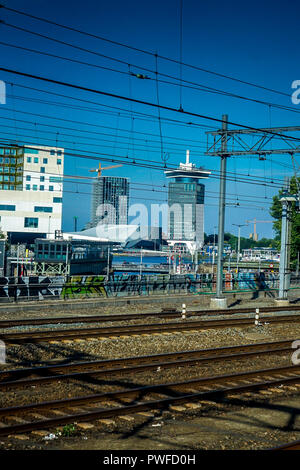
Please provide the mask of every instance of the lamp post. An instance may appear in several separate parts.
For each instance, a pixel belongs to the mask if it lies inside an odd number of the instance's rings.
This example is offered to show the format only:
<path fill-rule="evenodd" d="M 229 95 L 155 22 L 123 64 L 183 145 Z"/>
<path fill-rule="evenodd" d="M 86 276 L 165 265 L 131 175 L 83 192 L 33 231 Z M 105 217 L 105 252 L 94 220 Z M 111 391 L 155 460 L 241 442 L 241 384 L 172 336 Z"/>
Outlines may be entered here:
<path fill-rule="evenodd" d="M 249 224 L 231 224 L 237 226 L 238 228 L 238 241 L 237 258 L 237 268 L 236 266 L 237 274 L 238 274 L 239 259 L 240 251 L 240 231 L 241 227 L 246 226 Z"/>
<path fill-rule="evenodd" d="M 141 246 L 140 257 L 140 279 L 142 275 L 142 266 L 143 254 L 143 250 Z"/>
<path fill-rule="evenodd" d="M 212 273 L 214 272 L 215 256 L 215 242 L 216 230 L 217 226 L 214 226 L 214 232 L 213 241 L 212 258 Z"/>
<path fill-rule="evenodd" d="M 215 247 L 215 240 L 216 230 L 217 226 L 214 226 L 214 242 L 213 243 Z"/>
<path fill-rule="evenodd" d="M 17 278 L 19 275 L 19 243 L 17 243 Z"/>
<path fill-rule="evenodd" d="M 108 253 L 107 260 L 107 280 L 109 280 L 110 268 L 110 246 L 108 246 L 108 250 L 107 255 Z"/>

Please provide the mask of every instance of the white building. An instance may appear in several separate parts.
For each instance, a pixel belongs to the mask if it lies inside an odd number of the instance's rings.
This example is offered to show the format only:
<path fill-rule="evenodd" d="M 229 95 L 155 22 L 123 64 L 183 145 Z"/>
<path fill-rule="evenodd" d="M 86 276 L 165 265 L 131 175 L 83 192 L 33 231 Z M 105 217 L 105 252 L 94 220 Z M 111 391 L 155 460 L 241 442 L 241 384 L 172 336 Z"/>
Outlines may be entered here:
<path fill-rule="evenodd" d="M 25 147 L 7 146 L 0 147 L 0 226 L 2 231 L 7 233 L 8 238 L 12 243 L 21 242 L 30 242 L 37 238 L 42 238 L 50 234 L 54 234 L 55 230 L 61 230 L 62 216 L 63 177 L 64 161 L 64 150 L 61 148 L 34 146 Z"/>

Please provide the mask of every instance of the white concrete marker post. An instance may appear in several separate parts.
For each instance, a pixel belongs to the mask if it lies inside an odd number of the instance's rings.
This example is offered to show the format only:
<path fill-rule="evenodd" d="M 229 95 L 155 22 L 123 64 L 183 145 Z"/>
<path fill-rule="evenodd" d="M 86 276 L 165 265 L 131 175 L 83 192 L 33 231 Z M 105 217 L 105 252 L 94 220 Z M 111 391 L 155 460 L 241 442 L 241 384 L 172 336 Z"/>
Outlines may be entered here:
<path fill-rule="evenodd" d="M 255 325 L 258 326 L 259 324 L 259 308 L 256 309 L 255 320 Z"/>
<path fill-rule="evenodd" d="M 182 304 L 182 319 L 186 319 L 186 304 Z"/>

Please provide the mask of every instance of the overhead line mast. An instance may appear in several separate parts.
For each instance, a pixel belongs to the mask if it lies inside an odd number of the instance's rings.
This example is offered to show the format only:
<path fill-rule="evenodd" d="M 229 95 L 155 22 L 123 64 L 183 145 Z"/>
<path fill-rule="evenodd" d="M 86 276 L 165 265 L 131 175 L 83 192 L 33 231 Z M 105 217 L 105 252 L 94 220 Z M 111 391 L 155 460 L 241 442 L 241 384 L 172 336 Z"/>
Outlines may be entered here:
<path fill-rule="evenodd" d="M 213 136 L 213 143 L 207 142 L 207 150 L 206 155 L 211 156 L 219 156 L 221 160 L 220 185 L 219 208 L 219 230 L 218 251 L 218 264 L 216 297 L 211 300 L 213 308 L 222 308 L 226 307 L 226 300 L 223 295 L 223 254 L 224 232 L 225 200 L 226 170 L 226 160 L 228 156 L 235 155 L 245 156 L 256 155 L 263 161 L 266 154 L 288 154 L 292 155 L 300 153 L 300 146 L 286 140 L 284 132 L 300 132 L 300 126 L 265 128 L 255 130 L 250 128 L 244 129 L 227 129 L 227 115 L 223 115 L 223 121 L 222 130 L 205 132 L 209 136 Z M 282 225 L 281 248 L 279 275 L 279 290 L 277 303 L 284 303 L 288 302 L 287 298 L 289 273 L 290 245 L 290 216 L 292 203 L 295 202 L 299 205 L 299 195 L 290 195 L 286 189 L 280 200 L 282 204 Z M 281 136 L 282 148 L 269 148 L 268 146 L 274 135 Z M 255 143 L 250 145 L 246 140 L 240 137 L 245 134 L 254 134 L 257 139 Z M 230 142 L 230 154 L 226 148 Z"/>

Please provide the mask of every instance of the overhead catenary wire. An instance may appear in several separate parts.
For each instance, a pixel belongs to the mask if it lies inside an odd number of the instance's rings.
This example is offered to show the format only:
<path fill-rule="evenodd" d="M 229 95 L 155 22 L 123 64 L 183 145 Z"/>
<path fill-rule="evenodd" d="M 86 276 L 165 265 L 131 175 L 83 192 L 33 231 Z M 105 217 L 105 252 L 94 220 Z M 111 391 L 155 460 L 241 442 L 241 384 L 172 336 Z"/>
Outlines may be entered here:
<path fill-rule="evenodd" d="M 23 110 L 16 110 L 14 107 L 14 112 L 42 117 L 47 118 L 66 121 L 67 122 L 77 123 L 81 125 L 84 124 L 95 127 L 114 129 L 114 128 L 97 124 L 91 123 L 87 123 L 80 122 L 73 120 L 69 120 L 56 117 L 55 118 L 51 116 L 47 115 L 27 112 Z M 188 139 L 166 136 L 167 139 L 173 139 L 182 141 L 187 140 L 190 147 L 197 147 L 190 142 L 196 142 L 201 143 L 201 141 L 197 140 Z M 135 133 L 140 134 L 158 136 L 148 132 L 146 133 L 135 131 Z M 7 106 L 1 109 L 4 111 L 9 111 L 9 108 Z M 127 132 L 132 132 L 127 129 L 119 129 L 122 131 Z M 45 103 L 53 105 L 58 103 L 49 102 Z M 19 97 L 14 94 L 14 99 Z M 23 98 L 26 99 L 30 101 L 30 98 Z M 118 117 L 120 116 L 120 113 L 117 113 Z M 274 137 L 275 140 L 279 137 Z M 207 127 L 205 126 L 198 126 L 201 127 Z M 202 146 L 196 146 L 200 148 Z M 41 100 L 36 100 L 39 102 Z M 64 105 L 67 106 L 67 104 Z M 90 108 L 87 109 L 90 110 Z M 45 90 L 40 90 L 43 91 Z"/>
<path fill-rule="evenodd" d="M 62 94 L 48 90 L 41 89 L 30 86 L 25 86 L 24 84 L 14 83 L 14 87 L 20 87 L 26 89 L 37 91 L 48 94 L 58 96 L 69 99 L 82 102 L 93 104 L 97 106 L 101 106 L 107 108 L 114 109 L 116 110 L 115 114 L 120 111 L 124 111 L 128 114 L 128 109 L 122 108 L 116 106 L 99 103 L 94 101 L 76 97 L 73 97 L 69 95 Z M 181 121 L 173 118 L 165 117 L 161 119 L 169 123 L 170 124 L 186 126 L 187 127 L 202 128 L 211 130 L 212 129 L 217 129 L 217 127 L 198 123 Z M 138 111 L 134 111 L 135 116 L 140 116 L 139 119 L 143 121 L 142 117 L 147 117 L 154 118 L 153 122 L 157 122 L 157 118 L 155 115 Z M 82 108 L 90 111 L 100 113 L 104 113 L 102 110 L 89 108 Z M 125 115 L 130 118 L 129 114 Z M 75 109 L 79 109 L 77 105 Z M 28 97 L 27 100 L 31 100 Z M 64 106 L 68 106 L 65 103 Z M 6 82 L 9 84 L 11 82 Z M 111 114 L 111 110 L 109 113 Z"/>
<path fill-rule="evenodd" d="M 76 121 L 73 119 L 60 118 L 56 116 L 47 115 L 38 113 L 30 113 L 30 112 L 13 108 L 12 110 L 6 106 L 7 107 L 0 109 L 3 111 L 13 111 L 15 115 L 15 113 L 19 113 L 34 116 L 39 118 L 43 118 L 59 120 L 65 122 L 70 122 L 75 124 L 84 125 L 91 127 L 110 129 L 116 129 L 109 126 L 105 126 L 93 123 L 82 121 Z M 102 133 L 97 133 L 89 130 L 89 131 L 83 129 L 67 128 L 60 125 L 60 129 L 64 129 L 73 130 L 77 132 L 82 132 L 96 134 L 107 135 Z M 198 148 L 205 148 L 202 146 L 197 146 L 191 143 L 193 140 L 189 139 L 183 139 L 177 138 L 181 141 L 187 140 L 187 144 L 182 144 L 184 146 L 188 145 L 189 147 Z M 266 160 L 271 161 L 271 162 L 284 167 L 293 169 L 293 166 L 288 165 L 281 162 L 274 162 L 266 157 Z M 33 124 L 36 126 L 36 121 L 21 120 L 14 117 L 13 120 L 19 122 L 24 122 Z M 146 133 L 135 131 L 136 134 L 159 136 L 156 134 Z M 39 122 L 39 126 L 57 127 L 53 125 Z M 1 116 L 0 119 L 12 120 L 12 118 L 5 117 Z M 131 130 L 127 129 L 120 129 L 120 131 L 131 132 Z M 173 136 L 166 136 L 166 138 L 171 139 L 177 139 Z M 203 141 L 197 140 L 193 142 L 197 142 L 201 143 Z M 149 151 L 148 144 L 149 140 L 147 140 L 147 148 Z M 248 156 L 248 158 L 257 158 L 252 156 Z M 175 145 L 181 145 L 176 143 L 172 143 Z M 194 155 L 197 156 L 197 153 L 194 152 Z M 233 159 L 238 157 L 232 156 Z M 247 175 L 250 176 L 249 170 Z M 123 138 L 127 136 L 119 136 Z M 273 178 L 271 174 L 271 181 Z"/>
<path fill-rule="evenodd" d="M 80 176 L 65 174 L 58 177 L 61 179 L 57 182 L 66 184 L 71 183 L 75 183 L 79 185 L 86 185 L 93 186 L 93 184 L 97 182 L 97 177 L 84 176 Z M 145 183 L 131 182 L 130 187 L 132 189 L 135 191 L 143 191 L 168 194 L 167 188 L 163 189 L 160 185 L 152 185 Z M 26 169 L 23 176 L 30 176 L 30 180 L 25 180 L 29 182 L 33 180 L 40 181 L 41 172 L 37 171 L 30 169 L 32 170 L 28 170 L 28 175 L 26 175 Z M 240 198 L 240 201 L 247 202 L 253 202 L 252 199 L 258 199 L 258 197 L 249 195 L 249 196 L 242 195 L 244 196 Z M 206 197 L 213 199 L 218 199 L 218 192 L 206 191 Z M 265 204 L 265 201 L 255 201 L 256 204 Z M 183 194 L 179 191 L 173 191 L 172 194 Z M 229 197 L 228 200 L 235 201 L 236 197 L 231 198 Z M 148 188 L 149 186 L 154 186 L 159 189 Z M 235 194 L 228 193 L 228 197 L 229 196 L 235 196 Z M 214 195 L 216 196 L 210 196 L 210 194 Z M 32 175 L 33 172 L 36 175 Z M 244 199 L 246 197 L 249 199 Z M 141 188 L 138 186 L 142 186 Z"/>
<path fill-rule="evenodd" d="M 60 118 L 60 117 L 25 111 L 21 109 L 12 109 L 6 106 L 4 109 L 0 109 L 0 111 L 12 111 L 16 113 L 24 114 L 34 116 L 38 118 L 42 118 L 56 120 L 64 122 L 69 122 L 75 124 L 98 128 L 111 129 L 115 130 L 115 128 L 111 127 L 84 121 L 77 121 L 73 119 Z M 186 143 L 182 143 L 172 142 L 173 145 L 182 146 L 190 145 L 190 147 L 202 149 L 206 147 L 200 145 L 196 145 L 191 142 L 204 143 L 204 141 L 187 139 L 182 139 L 171 136 L 166 136 L 167 140 L 168 139 L 180 140 L 182 142 L 186 141 Z M 93 131 L 89 131 L 82 129 L 73 129 L 71 130 L 75 130 L 78 132 L 88 132 L 92 134 L 112 135 Z M 148 136 L 152 136 L 161 137 L 157 134 L 153 134 L 134 130 L 134 133 Z M 32 121 L 26 120 L 16 119 L 16 121 L 30 123 L 35 125 L 36 121 Z M 119 131 L 126 132 L 132 134 L 132 129 L 119 129 Z M 50 124 L 40 123 L 41 125 L 51 127 L 56 127 Z M 1 119 L 11 120 L 11 118 L 1 116 Z M 60 125 L 60 128 L 70 129 L 72 128 L 67 128 Z M 144 140 L 146 139 L 142 139 L 134 138 L 137 140 Z M 152 141 L 155 142 L 161 142 L 159 141 Z M 122 137 L 127 137 L 125 136 L 119 136 Z M 149 143 L 149 138 L 147 140 Z"/>
<path fill-rule="evenodd" d="M 60 136 L 64 134 L 58 133 L 57 134 L 57 140 L 60 140 Z M 34 123 L 35 128 L 35 132 L 37 128 L 36 129 L 37 123 Z M 35 140 L 37 140 L 37 135 L 35 135 Z M 290 138 L 290 136 L 287 137 Z M 181 88 L 180 89 L 181 91 Z M 74 149 L 73 150 L 74 152 Z"/>
<path fill-rule="evenodd" d="M 177 167 L 173 164 L 172 169 L 171 167 L 167 168 L 159 165 L 155 166 L 158 162 L 156 161 L 147 160 L 136 157 L 123 156 L 112 154 L 105 154 L 102 152 L 100 152 L 102 156 L 103 155 L 110 155 L 116 158 L 110 159 L 106 159 L 106 161 L 122 163 L 128 165 L 133 165 L 142 167 L 147 168 L 147 163 L 151 163 L 152 166 L 149 166 L 149 168 L 154 168 L 159 170 L 173 169 Z M 237 180 L 236 175 L 231 176 L 232 172 L 228 172 L 228 181 L 237 181 L 241 183 L 254 184 L 262 186 L 268 186 L 274 188 L 281 188 L 284 183 L 283 181 L 278 179 L 278 183 L 273 179 L 272 181 L 268 181 L 263 177 L 256 175 L 250 178 L 243 174 L 241 174 Z M 7 140 L 4 144 L 9 145 L 19 145 L 10 139 L 2 137 L 2 139 Z M 212 176 L 210 174 L 210 179 L 219 179 L 219 170 L 213 170 L 216 175 Z M 22 134 L 19 136 L 29 138 L 34 138 L 34 136 L 30 136 Z M 52 146 L 57 146 L 57 141 L 54 145 L 43 143 L 43 145 Z M 62 145 L 64 142 L 74 144 L 74 142 L 67 141 L 61 141 Z M 32 145 L 37 145 L 37 142 L 33 141 L 29 143 Z M 98 158 L 91 156 L 89 158 L 98 160 Z M 96 152 L 90 151 L 90 153 L 99 154 L 99 152 Z M 10 136 L 15 134 L 3 133 Z M 119 159 L 126 158 L 126 162 Z M 30 148 L 26 143 L 25 147 Z M 80 154 L 75 154 L 75 156 L 80 156 Z M 52 140 L 46 138 L 46 140 L 50 140 L 52 143 Z M 260 180 L 265 181 L 260 183 Z M 132 160 L 131 162 L 129 159 L 130 157 Z M 85 151 L 79 149 L 79 151 Z M 70 149 L 73 151 L 73 148 Z"/>
<path fill-rule="evenodd" d="M 66 174 L 62 176 L 61 175 L 59 183 L 69 184 L 74 183 L 78 185 L 87 185 L 92 187 L 93 183 L 97 181 L 97 177 L 79 177 L 75 175 L 68 175 Z M 136 191 L 143 191 L 150 192 L 167 194 L 167 190 L 156 189 L 142 188 L 136 188 L 135 185 L 139 185 L 150 186 L 142 183 L 131 183 L 130 186 L 131 190 Z M 30 180 L 26 180 L 26 184 L 30 184 L 32 180 L 40 181 L 41 173 L 38 171 L 28 170 L 30 176 Z M 208 191 L 209 194 L 217 194 L 214 196 L 206 195 L 206 198 L 211 199 L 218 199 L 217 192 Z M 229 196 L 228 201 L 235 201 L 235 197 L 231 198 Z M 240 199 L 240 201 L 245 202 L 251 202 L 247 199 Z M 260 207 L 253 205 L 253 201 L 251 207 L 260 209 Z M 89 180 L 94 180 L 92 181 L 78 181 L 78 179 Z M 250 207 L 245 204 L 243 204 L 242 207 Z M 63 192 L 67 192 L 69 191 L 64 189 Z M 43 181 L 43 186 L 46 182 L 48 181 Z M 260 201 L 255 201 L 256 205 Z M 266 204 L 263 200 L 261 204 Z M 35 172 L 36 176 L 31 174 Z M 176 194 L 176 191 L 172 193 L 172 194 Z M 182 194 L 179 191 L 178 194 Z M 152 200 L 151 198 L 147 200 Z M 24 176 L 26 177 L 26 173 Z"/>
<path fill-rule="evenodd" d="M 264 177 L 256 176 L 255 179 L 251 178 L 247 178 L 247 181 L 254 183 L 258 180 L 262 179 L 264 181 L 263 185 L 267 183 L 273 183 L 274 187 L 275 187 L 277 181 L 279 184 L 283 181 L 272 177 L 269 181 L 264 175 Z M 87 142 L 78 142 L 59 139 L 62 144 L 66 143 L 74 145 L 85 145 L 98 148 L 98 145 Z M 233 174 L 233 181 L 242 181 L 237 179 L 237 175 L 243 178 L 247 175 L 235 172 L 228 172 L 228 176 L 229 175 Z M 147 159 L 146 160 L 135 156 L 132 156 L 133 160 L 138 161 L 157 163 L 156 161 Z M 123 158 L 114 154 L 116 146 L 114 141 L 114 146 L 103 145 L 102 143 L 102 147 L 109 147 L 114 149 L 113 155 L 117 158 Z M 20 137 L 32 138 L 36 139 L 36 135 L 34 136 L 29 135 L 25 134 L 20 134 Z M 55 146 L 58 146 L 57 137 L 57 132 L 52 132 L 55 136 L 56 139 Z M 67 136 L 76 137 L 69 134 L 60 133 L 60 136 Z M 18 130 L 26 130 L 30 131 L 32 129 L 23 128 L 19 127 Z M 14 134 L 6 132 L 2 132 L 3 135 L 14 135 Z M 45 131 L 37 130 L 37 132 L 41 132 L 49 134 L 49 131 Z M 5 125 L 1 127 L 15 128 L 14 127 Z M 219 173 L 218 168 L 213 172 Z M 166 169 L 165 164 L 161 169 Z M 44 137 L 47 140 L 51 140 L 50 138 Z M 175 167 L 175 164 L 172 164 L 173 168 Z M 36 141 L 35 144 L 40 145 Z M 116 148 L 122 149 L 122 147 L 118 147 Z M 98 138 L 93 140 L 99 140 Z M 151 150 L 151 151 L 155 152 L 155 150 Z M 127 152 L 127 158 L 129 158 Z M 91 136 L 89 139 L 92 140 Z M 47 124 L 44 125 L 47 126 Z"/>
<path fill-rule="evenodd" d="M 222 119 L 185 110 L 181 111 L 173 107 L 154 103 L 147 101 L 134 98 L 130 98 L 126 96 L 113 93 L 106 92 L 102 90 L 92 88 L 68 82 L 53 79 L 39 75 L 31 74 L 4 67 L 0 67 L 1 71 L 9 73 L 41 81 L 75 89 L 109 97 L 133 102 L 152 107 L 159 107 L 164 110 L 192 116 L 215 122 L 222 122 Z M 300 138 L 288 135 L 281 134 L 274 131 L 258 128 L 238 123 L 232 121 L 228 121 L 228 124 L 260 133 L 264 133 L 282 137 L 289 140 L 300 141 Z"/>
<path fill-rule="evenodd" d="M 141 197 L 134 196 L 134 199 L 139 199 L 145 201 L 145 200 L 149 201 L 166 202 L 167 202 L 167 199 L 155 199 L 151 198 Z M 64 192 L 68 193 L 85 195 L 90 196 L 91 194 L 86 192 L 78 191 L 64 190 Z M 234 209 L 243 209 L 245 206 L 237 206 L 233 203 L 228 203 L 225 205 Z M 218 205 L 216 204 L 206 204 L 206 206 L 211 207 L 218 207 Z M 258 207 L 255 209 L 263 211 L 268 211 L 264 208 L 262 208 Z M 253 207 L 252 205 L 250 206 L 246 206 L 249 207 Z"/>
<path fill-rule="evenodd" d="M 69 26 L 38 16 L 27 13 L 23 11 L 11 8 L 0 4 L 0 8 L 3 8 L 7 10 L 30 18 L 50 24 L 87 36 L 103 41 L 123 47 L 145 54 L 153 56 L 155 55 L 153 52 L 140 48 L 135 47 L 121 42 L 115 41 L 105 37 L 88 32 Z M 161 55 L 158 55 L 159 58 L 164 60 L 178 64 L 182 64 L 184 66 L 210 74 L 231 80 L 240 83 L 284 96 L 290 97 L 291 96 L 287 93 L 244 80 L 224 74 L 191 64 L 185 63 L 172 58 Z"/>
<path fill-rule="evenodd" d="M 158 82 L 174 86 L 178 86 L 182 91 L 182 87 L 195 90 L 201 92 L 211 93 L 230 97 L 251 102 L 262 105 L 296 113 L 299 113 L 300 111 L 290 106 L 273 103 L 237 94 L 195 82 L 176 77 L 163 73 L 158 74 L 179 81 L 178 83 L 165 80 L 159 79 L 155 71 L 152 70 L 139 65 L 132 65 L 137 69 L 142 69 L 151 73 L 156 74 L 154 78 L 147 76 L 147 80 L 155 80 L 156 84 Z M 127 72 L 109 67 L 91 63 L 76 59 L 61 56 L 43 51 L 39 51 L 35 49 L 27 48 L 15 44 L 7 43 L 0 40 L 0 44 L 9 47 L 11 47 L 30 52 L 63 60 L 83 65 L 126 75 L 129 74 L 138 77 L 139 75 L 132 72 Z M 104 58 L 116 61 L 125 64 L 126 62 L 122 60 L 107 56 L 104 56 Z M 44 35 L 45 38 L 58 42 L 62 42 L 58 40 Z M 63 42 L 66 43 L 64 44 L 75 48 L 78 46 Z M 27 32 L 33 34 L 42 35 L 39 33 L 35 33 L 31 31 L 25 30 Z M 180 103 L 179 111 L 183 110 L 182 106 Z M 95 51 L 95 54 L 102 56 L 103 55 Z M 86 52 L 94 53 L 94 52 L 86 49 Z M 182 93 L 180 90 L 180 96 Z"/>
<path fill-rule="evenodd" d="M 100 160 L 112 162 L 121 163 L 128 165 L 139 166 L 145 168 L 150 168 L 162 171 L 163 170 L 174 169 L 175 165 L 170 166 L 166 168 L 154 160 L 150 162 L 140 158 L 134 157 L 136 158 L 120 156 L 116 156 L 111 154 L 107 154 L 103 152 L 96 152 L 90 151 L 89 154 L 83 153 L 72 153 L 73 149 L 68 148 L 64 147 L 64 154 L 71 157 L 75 157 L 87 159 Z M 256 175 L 253 179 L 248 177 L 246 178 L 240 177 L 238 181 L 243 183 L 260 185 L 261 186 L 269 186 L 275 189 L 276 183 L 271 185 L 267 183 L 263 183 L 257 182 L 259 178 Z M 38 150 L 42 150 L 49 153 L 52 150 L 38 147 L 35 142 L 29 142 L 24 146 L 28 149 Z M 0 142 L 0 145 L 13 145 L 11 140 L 8 142 Z M 228 174 L 228 181 L 234 181 L 234 178 Z M 215 178 L 220 179 L 220 176 L 210 176 L 210 178 Z M 277 186 L 281 189 L 282 184 Z M 49 144 L 42 144 L 46 146 L 49 146 Z M 30 145 L 35 145 L 35 147 L 31 147 Z M 85 152 L 85 149 L 80 151 Z M 4 138 L 4 140 L 10 140 L 5 138 Z M 14 145 L 19 145 L 15 143 Z"/>

